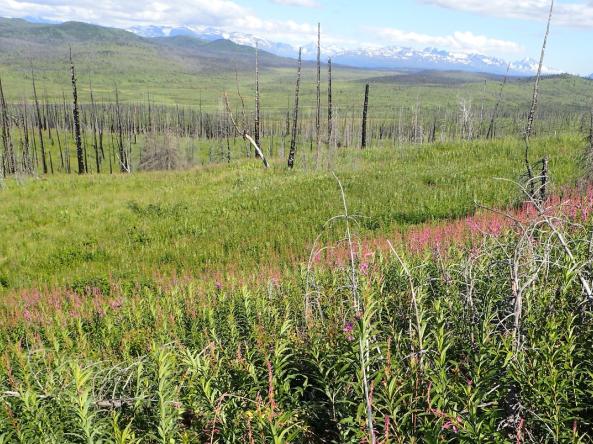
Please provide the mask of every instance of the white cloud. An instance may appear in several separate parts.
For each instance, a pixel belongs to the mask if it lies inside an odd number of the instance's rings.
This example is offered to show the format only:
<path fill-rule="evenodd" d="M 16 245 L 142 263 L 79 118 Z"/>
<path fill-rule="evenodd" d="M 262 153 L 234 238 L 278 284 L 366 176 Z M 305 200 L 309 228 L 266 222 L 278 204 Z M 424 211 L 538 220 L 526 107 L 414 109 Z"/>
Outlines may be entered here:
<path fill-rule="evenodd" d="M 106 26 L 112 26 L 125 28 L 137 25 L 199 26 L 211 26 L 226 30 L 262 35 L 270 39 L 279 39 L 289 43 L 312 39 L 316 34 L 316 25 L 296 22 L 291 20 L 265 20 L 258 17 L 255 13 L 231 0 L 147 0 L 140 2 L 132 0 L 0 0 L 0 16 L 17 17 L 31 16 L 58 21 L 78 20 Z M 292 0 L 308 2 L 311 0 Z"/>
<path fill-rule="evenodd" d="M 517 43 L 510 41 L 487 37 L 482 35 L 477 35 L 470 32 L 455 32 L 451 35 L 437 36 L 405 31 L 399 29 L 389 28 L 377 28 L 370 30 L 391 44 L 404 46 L 423 47 L 433 47 L 466 53 L 473 53 L 503 55 L 517 54 L 522 52 L 523 48 Z"/>
<path fill-rule="evenodd" d="M 291 6 L 295 6 L 311 8 L 316 8 L 320 7 L 319 3 L 313 0 L 272 0 L 272 2 L 277 4 Z"/>
<path fill-rule="evenodd" d="M 551 0 L 416 0 L 421 3 L 430 4 L 450 9 L 465 11 L 502 18 L 529 20 L 547 20 Z M 555 3 L 553 22 L 562 26 L 586 28 L 593 28 L 593 1 L 589 0 L 585 2 L 571 2 Z"/>

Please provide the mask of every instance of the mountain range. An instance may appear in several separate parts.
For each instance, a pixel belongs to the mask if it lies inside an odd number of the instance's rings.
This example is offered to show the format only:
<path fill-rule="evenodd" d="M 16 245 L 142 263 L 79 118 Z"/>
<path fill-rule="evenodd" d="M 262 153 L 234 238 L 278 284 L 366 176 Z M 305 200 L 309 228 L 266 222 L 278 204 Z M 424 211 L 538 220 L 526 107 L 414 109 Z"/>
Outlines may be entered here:
<path fill-rule="evenodd" d="M 493 74 L 505 74 L 508 67 L 510 75 L 519 76 L 529 76 L 537 72 L 538 62 L 532 59 L 525 59 L 509 63 L 501 59 L 480 54 L 457 53 L 434 48 L 416 49 L 405 47 L 366 47 L 358 49 L 349 49 L 336 46 L 322 46 L 322 56 L 324 60 L 330 57 L 334 63 L 358 68 L 381 69 L 400 69 L 458 71 L 481 72 Z M 228 40 L 240 45 L 255 47 L 257 42 L 260 49 L 282 57 L 297 58 L 298 48 L 285 43 L 274 42 L 248 34 L 235 32 L 227 32 L 209 27 L 135 26 L 127 29 L 137 35 L 147 38 L 168 38 L 182 36 L 191 36 L 205 41 Z M 304 60 L 314 60 L 316 56 L 316 46 L 314 42 L 302 47 Z M 558 70 L 544 66 L 543 74 L 560 74 Z"/>
<path fill-rule="evenodd" d="M 80 84 L 81 97 L 88 98 L 91 85 L 97 96 L 110 102 L 116 88 L 122 101 L 146 100 L 147 95 L 157 103 L 182 104 L 203 104 L 211 109 L 219 109 L 224 91 L 249 91 L 253 85 L 256 40 L 261 48 L 259 62 L 268 106 L 282 108 L 293 92 L 296 63 L 293 46 L 257 39 L 251 35 L 235 33 L 229 34 L 210 29 L 193 30 L 161 27 L 131 31 L 79 22 L 50 23 L 18 19 L 0 18 L 0 75 L 8 100 L 22 100 L 30 97 L 33 71 L 38 82 L 38 88 L 47 100 L 62 102 L 71 83 L 69 56 L 71 50 Z M 484 83 L 496 84 L 502 81 L 505 62 L 496 62 L 482 56 L 462 56 L 443 51 L 388 48 L 356 51 L 324 47 L 324 60 L 328 53 L 341 65 L 336 65 L 335 86 L 342 104 L 358 103 L 360 91 L 367 83 L 372 85 L 377 98 L 390 103 L 396 95 L 399 104 L 418 103 L 419 91 L 416 86 L 427 86 L 420 94 L 430 96 L 424 100 L 434 100 L 432 94 L 437 90 L 442 97 L 459 95 L 481 97 Z M 542 84 L 542 93 L 563 103 L 580 102 L 590 89 L 591 81 L 569 75 L 549 76 Z M 532 94 L 530 78 L 524 75 L 509 78 L 509 88 L 513 88 L 512 101 L 524 105 Z M 303 64 L 304 85 L 312 86 L 315 75 L 315 45 L 310 45 L 304 49 L 306 59 Z M 514 63 L 512 72 L 527 72 L 536 68 L 533 62 Z M 392 69 L 362 69 L 348 66 L 388 66 Z M 304 86 L 303 94 L 312 94 L 312 90 Z"/>

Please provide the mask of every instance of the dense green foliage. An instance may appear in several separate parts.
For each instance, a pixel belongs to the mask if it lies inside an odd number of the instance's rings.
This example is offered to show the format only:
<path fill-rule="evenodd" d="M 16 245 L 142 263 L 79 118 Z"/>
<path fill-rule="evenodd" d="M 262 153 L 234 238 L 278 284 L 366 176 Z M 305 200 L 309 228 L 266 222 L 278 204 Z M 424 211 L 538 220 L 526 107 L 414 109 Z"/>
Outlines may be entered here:
<path fill-rule="evenodd" d="M 240 162 L 185 171 L 120 175 L 91 175 L 84 177 L 57 175 L 39 179 L 9 179 L 0 193 L 0 231 L 12 234 L 0 237 L 0 273 L 3 287 L 14 288 L 36 285 L 76 285 L 113 278 L 130 282 L 140 279 L 154 279 L 156 274 L 169 275 L 255 274 L 258 268 L 273 268 L 279 271 L 307 258 L 313 241 L 326 221 L 339 212 L 341 203 L 334 178 L 329 172 L 305 170 L 309 153 L 299 152 L 299 171 L 288 172 L 282 160 L 265 172 L 258 161 Z M 364 237 L 391 236 L 414 225 L 462 217 L 475 211 L 475 201 L 501 208 L 514 203 L 516 189 L 496 178 L 517 179 L 521 173 L 522 142 L 514 139 L 481 141 L 428 145 L 391 146 L 364 151 L 345 149 L 338 150 L 335 169 L 345 185 L 353 214 L 362 215 L 360 233 Z M 556 186 L 574 183 L 580 175 L 579 161 L 584 141 L 576 135 L 534 140 L 532 155 L 534 159 L 549 154 L 552 183 Z M 337 240 L 329 234 L 328 243 Z"/>
<path fill-rule="evenodd" d="M 593 406 L 592 301 L 586 299 L 577 276 L 591 275 L 589 230 L 559 227 L 572 257 L 548 228 L 537 229 L 520 238 L 512 235 L 476 246 L 471 251 L 453 250 L 444 255 L 409 258 L 407 265 L 391 257 L 359 258 L 353 286 L 349 269 L 319 270 L 306 278 L 297 274 L 259 288 L 205 288 L 197 281 L 164 288 L 107 289 L 108 296 L 97 289 L 90 292 L 26 292 L 5 301 L 1 314 L 0 441 L 28 443 L 241 442 L 249 443 L 315 442 L 370 442 L 367 409 L 377 442 L 591 442 Z M 517 325 L 517 302 L 520 287 L 522 302 Z"/>

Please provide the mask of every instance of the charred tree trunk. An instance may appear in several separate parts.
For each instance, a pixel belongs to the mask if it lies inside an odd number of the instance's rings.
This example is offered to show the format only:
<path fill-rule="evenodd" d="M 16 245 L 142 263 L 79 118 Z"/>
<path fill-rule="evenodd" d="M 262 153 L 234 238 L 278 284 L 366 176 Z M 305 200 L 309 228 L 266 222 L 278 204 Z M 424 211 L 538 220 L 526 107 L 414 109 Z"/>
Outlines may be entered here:
<path fill-rule="evenodd" d="M 543 42 L 541 52 L 537 74 L 535 80 L 533 92 L 532 102 L 528 117 L 527 124 L 525 131 L 525 145 L 524 160 L 526 169 L 528 184 L 528 189 L 531 197 L 535 199 L 535 191 L 534 176 L 529 158 L 530 138 L 532 134 L 535 115 L 537 108 L 539 93 L 539 87 L 547 43 L 547 40 L 549 35 L 554 5 L 554 0 L 552 0 L 549 12 L 546 31 Z"/>
<path fill-rule="evenodd" d="M 255 55 L 256 59 L 255 70 L 256 77 L 255 92 L 255 115 L 254 136 L 254 140 L 258 147 L 261 146 L 260 143 L 260 101 L 259 78 L 259 49 L 258 44 L 256 41 Z M 254 156 L 259 157 L 257 150 Z"/>
<path fill-rule="evenodd" d="M 98 126 L 98 122 L 96 106 L 93 93 L 92 84 L 90 86 L 91 108 L 92 106 L 91 113 L 92 111 L 91 121 L 93 132 L 93 146 L 95 154 L 96 173 L 100 173 L 100 159 L 98 139 L 97 134 Z"/>
<path fill-rule="evenodd" d="M 25 172 L 30 174 L 34 174 L 34 162 L 30 152 L 30 148 L 29 143 L 28 136 L 27 111 L 27 103 L 23 101 L 23 112 L 21 117 L 22 131 L 21 139 L 22 143 L 22 167 Z"/>
<path fill-rule="evenodd" d="M 2 162 L 3 175 L 14 174 L 16 173 L 16 157 L 10 133 L 10 124 L 9 117 L 1 80 L 0 81 L 0 104 L 2 108 L 2 113 L 1 117 L 2 123 L 2 139 L 4 147 Z"/>
<path fill-rule="evenodd" d="M 64 158 L 64 154 L 62 148 L 61 140 L 59 134 L 59 132 L 56 128 L 55 134 L 56 132 L 56 139 L 57 139 L 61 165 L 62 171 L 67 172 L 66 163 Z"/>
<path fill-rule="evenodd" d="M 590 112 L 590 119 L 589 138 L 589 148 L 592 152 L 593 150 L 593 107 L 592 105 Z"/>
<path fill-rule="evenodd" d="M 32 71 L 32 82 L 36 112 L 37 120 L 38 125 L 37 125 L 40 144 L 42 165 L 43 174 L 47 174 L 48 170 L 45 147 L 43 136 L 43 119 L 42 121 L 38 98 L 36 88 L 34 73 Z"/>
<path fill-rule="evenodd" d="M 362 125 L 362 134 L 361 149 L 365 149 L 367 145 L 367 121 L 368 111 L 369 89 L 369 84 L 366 84 L 365 89 L 365 94 L 363 110 Z"/>
<path fill-rule="evenodd" d="M 541 203 L 545 202 L 545 200 L 547 196 L 548 174 L 548 158 L 549 157 L 545 156 L 542 161 L 541 181 L 540 194 L 540 201 Z"/>
<path fill-rule="evenodd" d="M 508 80 L 508 76 L 510 69 L 510 63 L 507 67 L 506 75 L 505 76 L 498 95 L 497 101 L 493 110 L 486 138 L 490 139 L 494 138 L 495 130 L 495 122 L 498 112 L 499 107 L 503 98 L 504 89 Z"/>
<path fill-rule="evenodd" d="M 328 60 L 328 144 L 332 144 L 331 143 L 333 132 L 333 104 L 332 99 L 333 101 L 332 94 L 332 61 L 330 57 Z"/>
<path fill-rule="evenodd" d="M 119 156 L 120 170 L 122 173 L 129 172 L 129 168 L 126 151 L 124 147 L 123 136 L 123 132 L 121 114 L 121 110 L 119 100 L 119 96 L 117 86 L 115 91 L 116 101 L 116 114 L 118 137 L 118 148 Z"/>
<path fill-rule="evenodd" d="M 288 159 L 288 167 L 292 169 L 293 168 L 296 154 L 296 150 L 298 127 L 299 99 L 300 82 L 301 76 L 302 54 L 302 48 L 299 48 L 298 64 L 296 85 L 295 92 L 295 99 L 293 113 L 292 129 L 291 142 L 289 154 Z"/>
<path fill-rule="evenodd" d="M 73 99 L 73 107 L 72 111 L 74 128 L 74 132 L 78 165 L 78 174 L 83 174 L 85 171 L 85 167 L 84 156 L 81 137 L 80 120 L 78 102 L 78 98 L 74 63 L 72 59 L 72 52 L 70 48 L 70 64 L 71 76 Z"/>
<path fill-rule="evenodd" d="M 316 98 L 316 167 L 319 167 L 319 162 L 321 146 L 321 130 L 320 132 L 321 124 L 321 26 L 319 22 L 318 25 L 317 53 L 317 59 Z"/>

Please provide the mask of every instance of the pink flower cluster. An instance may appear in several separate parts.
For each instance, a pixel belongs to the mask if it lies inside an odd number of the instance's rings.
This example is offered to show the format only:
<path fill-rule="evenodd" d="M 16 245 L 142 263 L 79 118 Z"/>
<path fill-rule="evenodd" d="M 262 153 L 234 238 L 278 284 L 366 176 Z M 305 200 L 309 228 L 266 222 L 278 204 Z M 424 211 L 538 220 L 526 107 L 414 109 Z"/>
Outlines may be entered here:
<path fill-rule="evenodd" d="M 354 326 L 353 326 L 352 322 L 347 322 L 344 327 L 343 329 L 343 333 L 345 334 L 347 340 L 351 342 L 352 341 L 354 340 L 353 330 Z"/>

